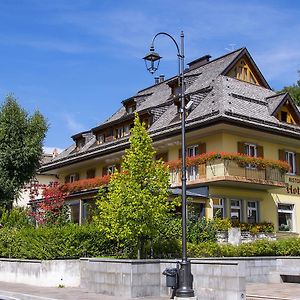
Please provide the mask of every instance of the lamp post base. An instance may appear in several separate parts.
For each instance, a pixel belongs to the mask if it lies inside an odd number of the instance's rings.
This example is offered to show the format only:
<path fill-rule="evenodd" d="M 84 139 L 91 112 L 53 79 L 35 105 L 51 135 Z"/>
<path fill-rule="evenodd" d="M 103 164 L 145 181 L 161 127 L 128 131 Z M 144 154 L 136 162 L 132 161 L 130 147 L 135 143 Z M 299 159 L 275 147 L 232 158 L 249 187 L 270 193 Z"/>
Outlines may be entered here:
<path fill-rule="evenodd" d="M 184 261 L 180 262 L 180 267 L 179 271 L 178 276 L 179 281 L 178 288 L 176 291 L 175 299 L 181 300 L 182 299 L 196 299 L 194 294 L 193 285 L 193 276 L 191 272 L 191 262 L 188 260 L 182 260 Z"/>

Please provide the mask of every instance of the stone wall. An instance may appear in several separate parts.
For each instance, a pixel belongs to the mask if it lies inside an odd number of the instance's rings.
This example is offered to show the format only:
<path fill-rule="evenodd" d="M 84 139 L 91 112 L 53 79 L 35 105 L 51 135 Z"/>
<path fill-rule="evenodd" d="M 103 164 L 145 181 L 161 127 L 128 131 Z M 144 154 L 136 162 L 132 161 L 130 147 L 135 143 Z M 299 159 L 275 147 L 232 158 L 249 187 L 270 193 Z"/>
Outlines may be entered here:
<path fill-rule="evenodd" d="M 61 285 L 72 287 L 80 286 L 94 292 L 128 298 L 171 296 L 171 289 L 166 287 L 166 277 L 161 273 L 167 268 L 176 268 L 176 260 L 128 260 L 106 259 L 93 259 L 85 258 L 80 260 L 64 260 L 46 261 L 30 260 L 0 259 L 0 281 L 29 284 L 37 286 L 56 286 Z M 200 259 L 192 259 L 192 273 L 194 277 L 194 288 L 196 296 L 200 299 L 214 300 L 221 299 L 227 300 L 245 299 L 245 287 L 247 282 L 281 282 L 280 275 L 300 275 L 300 258 L 268 257 L 255 257 L 251 258 L 228 258 L 216 259 L 212 258 Z"/>
<path fill-rule="evenodd" d="M 223 243 L 228 243 L 236 245 L 242 243 L 248 243 L 253 242 L 257 240 L 263 239 L 272 240 L 276 240 L 276 236 L 275 233 L 259 233 L 255 234 L 248 232 L 242 232 L 236 228 L 231 228 L 232 230 L 217 232 L 216 236 L 217 238 L 217 242 L 222 244 Z"/>
<path fill-rule="evenodd" d="M 72 287 L 77 287 L 80 283 L 80 260 L 54 260 L 50 261 L 30 260 L 8 259 L 1 258 L 0 261 L 0 281 L 16 283 L 22 283 L 31 285 L 48 287 L 62 285 Z"/>

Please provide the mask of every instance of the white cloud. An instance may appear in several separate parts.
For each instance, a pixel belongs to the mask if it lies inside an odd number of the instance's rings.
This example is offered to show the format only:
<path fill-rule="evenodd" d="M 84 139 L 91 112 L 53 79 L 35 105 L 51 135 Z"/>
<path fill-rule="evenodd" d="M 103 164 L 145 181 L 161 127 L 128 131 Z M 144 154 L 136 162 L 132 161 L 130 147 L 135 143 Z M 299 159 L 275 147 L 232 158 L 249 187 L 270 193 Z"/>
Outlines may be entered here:
<path fill-rule="evenodd" d="M 75 133 L 80 132 L 85 130 L 85 129 L 84 125 L 80 122 L 76 120 L 74 116 L 68 113 L 63 113 L 62 116 L 64 122 L 67 128 L 73 133 Z"/>

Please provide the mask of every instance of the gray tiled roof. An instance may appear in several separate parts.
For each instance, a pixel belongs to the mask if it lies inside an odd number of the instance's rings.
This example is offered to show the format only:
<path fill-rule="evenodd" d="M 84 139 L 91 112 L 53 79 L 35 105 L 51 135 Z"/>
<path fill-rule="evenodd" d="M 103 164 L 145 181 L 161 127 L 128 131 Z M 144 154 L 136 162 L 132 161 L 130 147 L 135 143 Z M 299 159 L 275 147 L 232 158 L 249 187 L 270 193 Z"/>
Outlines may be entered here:
<path fill-rule="evenodd" d="M 229 70 L 234 63 L 243 55 L 248 55 L 247 49 L 242 48 L 212 61 L 204 65 L 194 69 L 185 71 L 186 81 L 186 93 L 190 95 L 190 99 L 193 101 L 192 109 L 187 118 L 187 127 L 201 125 L 202 122 L 207 122 L 221 118 L 231 120 L 239 120 L 252 126 L 252 124 L 274 130 L 278 130 L 300 136 L 300 130 L 299 126 L 287 124 L 283 124 L 276 119 L 272 114 L 286 94 L 277 95 L 275 92 L 268 88 L 244 82 L 224 75 L 224 70 Z M 147 111 L 151 113 L 154 121 L 149 129 L 149 131 L 153 138 L 168 133 L 174 132 L 180 128 L 180 119 L 177 111 L 177 107 L 173 104 L 171 96 L 171 89 L 168 84 L 170 79 L 140 91 L 136 95 L 131 98 L 136 102 L 136 109 L 138 112 Z M 56 157 L 49 163 L 44 166 L 45 170 L 63 163 L 73 162 L 80 158 L 95 156 L 107 151 L 115 149 L 120 146 L 124 146 L 128 145 L 128 136 L 118 140 L 99 145 L 95 144 L 95 137 L 92 137 L 80 151 L 75 151 L 75 145 L 71 146 Z M 128 116 L 128 115 L 123 105 L 117 112 L 100 125 L 109 126 L 110 123 L 114 123 Z"/>

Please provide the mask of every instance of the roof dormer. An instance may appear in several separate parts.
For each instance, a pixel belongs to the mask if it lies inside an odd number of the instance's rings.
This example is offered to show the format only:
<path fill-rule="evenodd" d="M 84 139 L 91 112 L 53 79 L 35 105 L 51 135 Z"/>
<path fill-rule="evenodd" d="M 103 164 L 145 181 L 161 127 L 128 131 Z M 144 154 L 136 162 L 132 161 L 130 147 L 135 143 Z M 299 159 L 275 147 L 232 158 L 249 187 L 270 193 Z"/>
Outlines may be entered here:
<path fill-rule="evenodd" d="M 126 111 L 128 114 L 133 113 L 136 109 L 136 102 L 134 98 L 135 97 L 132 97 L 122 101 L 123 106 L 125 107 Z"/>
<path fill-rule="evenodd" d="M 296 125 L 300 125 L 300 115 L 299 111 L 294 102 L 288 93 L 284 93 L 282 94 L 278 94 L 267 98 L 268 104 L 269 105 L 270 113 L 274 116 L 280 121 L 286 123 Z"/>

